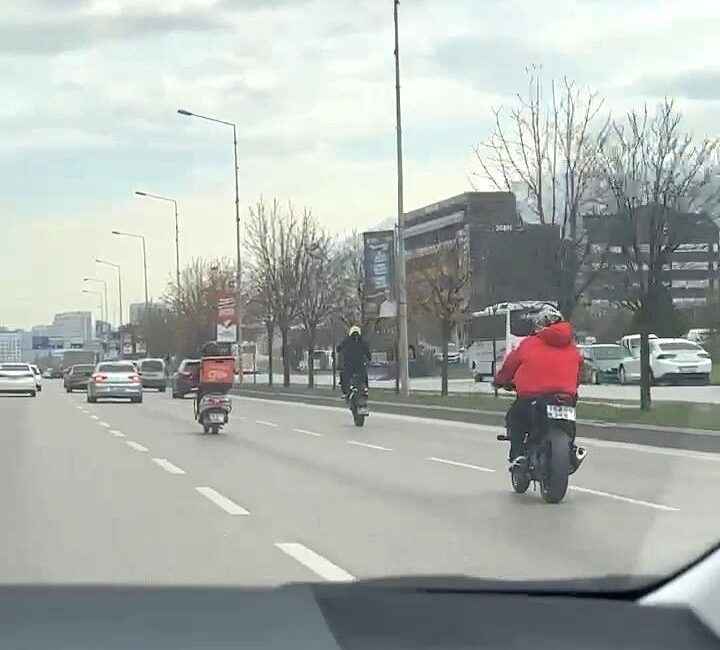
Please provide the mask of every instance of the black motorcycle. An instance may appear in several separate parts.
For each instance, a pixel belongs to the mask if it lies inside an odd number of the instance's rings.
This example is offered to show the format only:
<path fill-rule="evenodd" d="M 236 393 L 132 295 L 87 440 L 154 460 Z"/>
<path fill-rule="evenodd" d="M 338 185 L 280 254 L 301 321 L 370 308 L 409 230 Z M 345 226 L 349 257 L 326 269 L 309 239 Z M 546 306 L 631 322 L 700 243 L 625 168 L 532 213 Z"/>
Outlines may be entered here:
<path fill-rule="evenodd" d="M 208 393 L 200 399 L 199 405 L 196 405 L 195 414 L 196 421 L 203 426 L 204 433 L 218 434 L 220 430 L 228 421 L 228 416 L 232 409 L 232 405 L 230 397 L 225 394 Z"/>
<path fill-rule="evenodd" d="M 548 395 L 535 399 L 532 403 L 532 427 L 525 437 L 523 454 L 526 459 L 515 462 L 510 469 L 512 486 L 517 493 L 527 492 L 531 481 L 539 485 L 542 498 L 546 503 L 559 503 L 567 492 L 569 476 L 577 470 L 587 454 L 585 449 L 574 444 L 576 414 L 575 397 L 564 395 Z M 508 435 L 497 435 L 498 440 L 509 441 Z"/>
<path fill-rule="evenodd" d="M 348 405 L 352 413 L 354 424 L 359 427 L 363 427 L 366 416 L 369 416 L 368 401 L 368 388 L 362 375 L 356 374 L 351 377 L 349 392 L 347 399 Z"/>

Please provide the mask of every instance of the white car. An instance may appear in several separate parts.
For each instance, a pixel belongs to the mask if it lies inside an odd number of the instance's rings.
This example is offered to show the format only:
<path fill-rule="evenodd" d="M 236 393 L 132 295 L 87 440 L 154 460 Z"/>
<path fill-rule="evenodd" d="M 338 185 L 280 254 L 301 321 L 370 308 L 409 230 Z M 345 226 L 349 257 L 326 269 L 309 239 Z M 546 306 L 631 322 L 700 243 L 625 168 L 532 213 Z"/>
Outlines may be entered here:
<path fill-rule="evenodd" d="M 35 397 L 37 394 L 37 387 L 34 373 L 28 363 L 14 362 L 2 362 L 0 365 L 0 393 L 26 394 Z"/>
<path fill-rule="evenodd" d="M 30 367 L 34 374 L 37 391 L 40 392 L 42 391 L 42 374 L 38 366 L 30 363 Z"/>
<path fill-rule="evenodd" d="M 650 350 L 650 365 L 653 383 L 667 382 L 677 384 L 683 379 L 699 380 L 705 383 L 709 382 L 712 369 L 712 361 L 710 355 L 699 345 L 686 339 L 660 338 L 653 337 L 649 340 Z M 626 356 L 621 362 L 618 368 L 618 378 L 621 384 L 640 380 L 640 352 L 638 347 L 626 347 Z"/>

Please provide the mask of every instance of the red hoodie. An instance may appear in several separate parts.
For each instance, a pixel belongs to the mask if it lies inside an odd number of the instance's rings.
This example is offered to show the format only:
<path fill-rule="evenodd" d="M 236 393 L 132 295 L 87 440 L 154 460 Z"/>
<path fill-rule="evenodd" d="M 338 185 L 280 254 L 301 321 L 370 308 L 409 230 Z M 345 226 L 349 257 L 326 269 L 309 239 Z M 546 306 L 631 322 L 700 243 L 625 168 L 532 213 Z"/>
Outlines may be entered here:
<path fill-rule="evenodd" d="M 582 357 L 573 340 L 572 324 L 565 322 L 560 322 L 549 326 L 524 339 L 517 348 L 508 355 L 496 377 L 495 383 L 504 386 L 514 384 L 519 397 L 533 397 L 545 394 L 563 393 L 576 396 L 582 364 Z"/>

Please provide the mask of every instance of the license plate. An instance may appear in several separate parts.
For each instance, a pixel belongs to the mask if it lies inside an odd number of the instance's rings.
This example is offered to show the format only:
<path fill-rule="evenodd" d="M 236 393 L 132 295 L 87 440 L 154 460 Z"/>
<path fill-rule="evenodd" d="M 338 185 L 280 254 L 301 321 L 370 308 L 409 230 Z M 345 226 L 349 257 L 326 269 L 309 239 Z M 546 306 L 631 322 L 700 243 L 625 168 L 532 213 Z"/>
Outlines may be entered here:
<path fill-rule="evenodd" d="M 224 415 L 221 413 L 210 413 L 209 416 L 210 421 L 214 423 L 223 423 L 224 421 Z"/>
<path fill-rule="evenodd" d="M 694 372 L 697 370 L 697 366 L 681 366 L 680 369 L 683 372 Z"/>
<path fill-rule="evenodd" d="M 546 411 L 547 417 L 551 419 L 572 421 L 576 421 L 576 411 L 575 407 L 562 405 L 552 405 L 550 404 L 546 406 Z"/>
<path fill-rule="evenodd" d="M 358 414 L 361 415 L 367 416 L 369 414 L 369 410 L 367 406 L 360 406 L 358 409 Z"/>

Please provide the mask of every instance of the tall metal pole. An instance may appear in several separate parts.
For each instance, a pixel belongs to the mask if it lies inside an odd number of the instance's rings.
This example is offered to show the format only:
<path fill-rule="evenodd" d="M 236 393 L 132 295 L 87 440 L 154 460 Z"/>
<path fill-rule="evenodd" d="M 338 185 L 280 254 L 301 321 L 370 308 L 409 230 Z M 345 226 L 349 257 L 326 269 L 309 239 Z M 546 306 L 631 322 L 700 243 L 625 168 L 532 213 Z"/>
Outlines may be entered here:
<path fill-rule="evenodd" d="M 147 312 L 149 304 L 148 283 L 147 263 L 146 252 L 146 244 L 145 237 L 141 235 L 142 243 L 143 258 L 144 276 L 144 283 L 145 305 L 146 314 L 145 315 L 147 318 Z"/>
<path fill-rule="evenodd" d="M 123 306 L 122 293 L 121 270 L 119 265 L 115 268 L 117 269 L 118 279 L 119 301 L 119 325 L 122 326 L 123 322 Z"/>
<path fill-rule="evenodd" d="M 177 291 L 180 292 L 180 264 L 179 241 L 178 211 L 177 205 L 177 201 L 173 200 L 174 207 L 175 221 L 175 249 L 176 255 L 176 275 Z"/>
<path fill-rule="evenodd" d="M 237 140 L 236 125 L 233 123 L 234 165 L 235 197 L 236 229 L 236 279 L 235 290 L 236 298 L 235 303 L 236 309 L 238 353 L 241 360 L 242 358 L 241 350 L 242 338 L 242 320 L 241 297 L 241 245 L 240 222 L 239 183 L 239 178 Z"/>
<path fill-rule="evenodd" d="M 398 258 L 396 266 L 398 281 L 398 352 L 400 387 L 400 394 L 406 398 L 409 394 L 408 343 L 407 314 L 407 300 L 404 247 L 404 208 L 403 185 L 402 140 L 401 102 L 400 85 L 400 64 L 398 10 L 399 0 L 393 0 L 394 6 L 395 66 L 396 88 L 396 136 L 397 146 L 398 224 L 397 228 L 398 236 Z"/>

